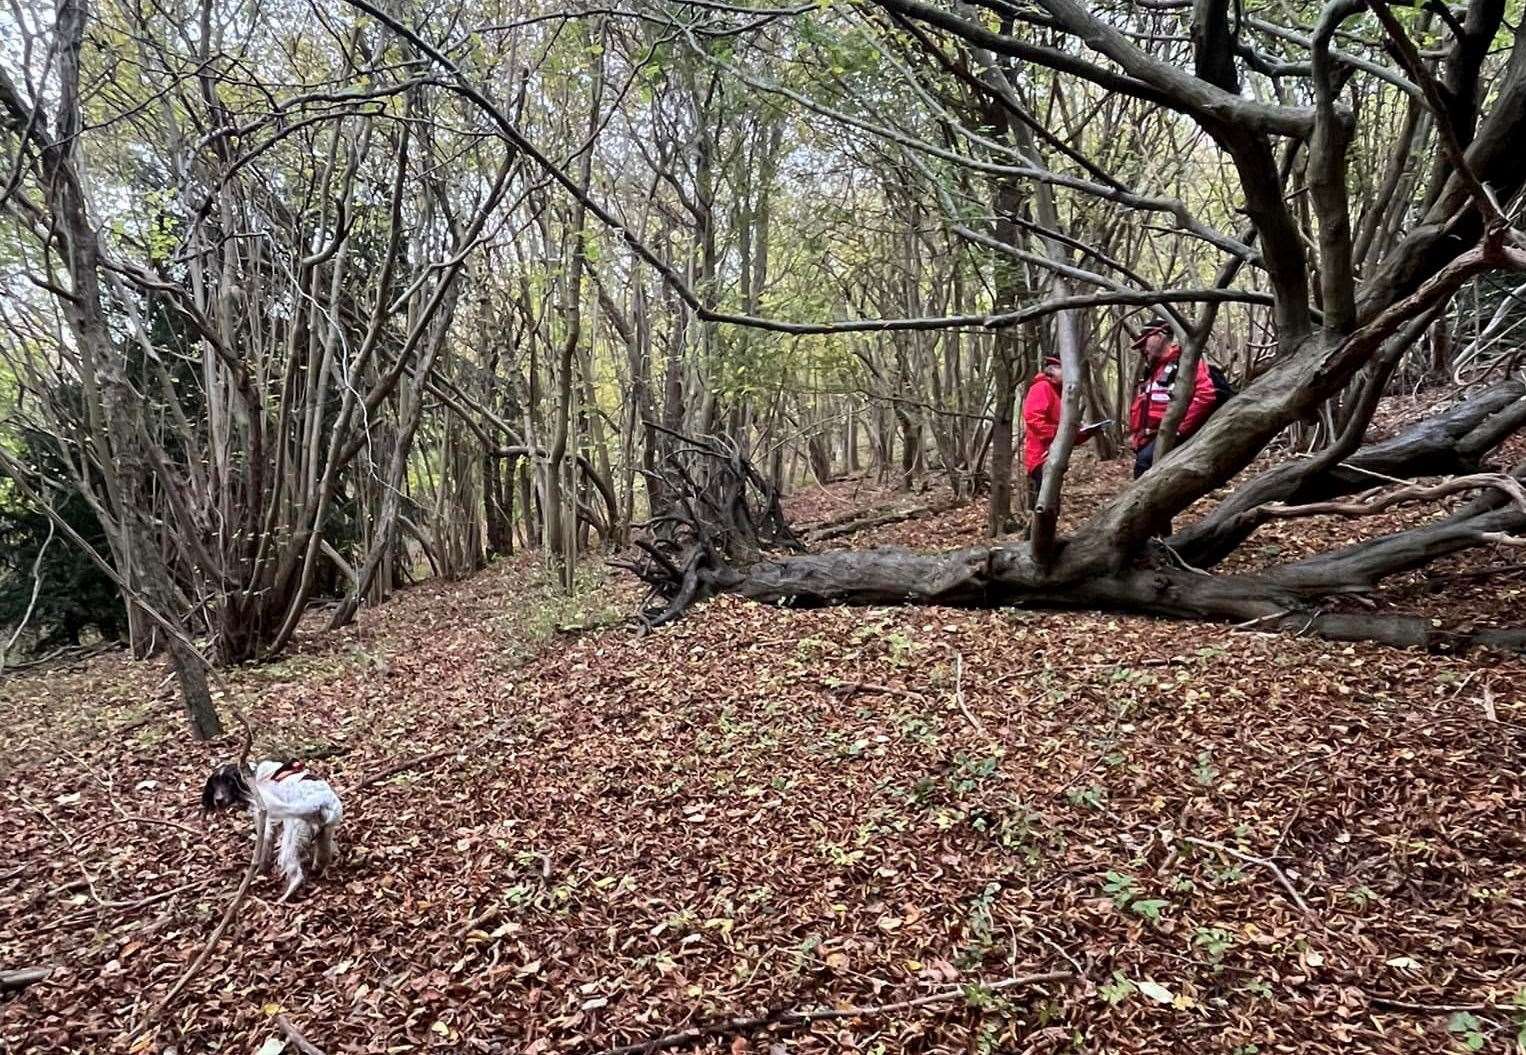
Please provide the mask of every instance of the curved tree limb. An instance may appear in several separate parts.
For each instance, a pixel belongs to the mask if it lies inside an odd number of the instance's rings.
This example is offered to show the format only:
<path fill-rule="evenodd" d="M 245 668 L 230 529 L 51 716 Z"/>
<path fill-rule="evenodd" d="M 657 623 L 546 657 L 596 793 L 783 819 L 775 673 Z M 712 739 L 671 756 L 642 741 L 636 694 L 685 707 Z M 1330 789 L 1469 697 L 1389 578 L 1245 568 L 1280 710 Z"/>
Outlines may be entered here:
<path fill-rule="evenodd" d="M 1519 481 L 1505 474 L 1485 473 L 1456 477 L 1431 485 L 1414 485 L 1386 492 L 1380 487 L 1350 502 L 1319 502 L 1300 505 L 1271 504 L 1262 509 L 1265 516 L 1272 519 L 1285 519 L 1324 515 L 1348 517 L 1361 517 L 1380 512 L 1398 505 L 1429 500 L 1488 487 L 1499 489 L 1522 511 L 1526 513 L 1526 490 Z"/>
<path fill-rule="evenodd" d="M 1235 490 L 1205 517 L 1171 537 L 1168 544 L 1188 562 L 1199 567 L 1211 567 L 1252 534 L 1267 518 L 1259 511 L 1271 503 L 1303 504 L 1334 499 L 1369 487 L 1382 478 L 1403 480 L 1421 476 L 1476 473 L 1481 459 L 1506 438 L 1526 425 L 1526 385 L 1513 381 L 1497 384 L 1433 417 L 1425 419 L 1387 439 L 1356 447 L 1376 404 L 1388 371 L 1373 374 L 1349 425 L 1337 443 L 1309 458 L 1292 460 L 1255 477 Z M 1388 368 L 1397 362 L 1397 355 L 1386 356 Z"/>

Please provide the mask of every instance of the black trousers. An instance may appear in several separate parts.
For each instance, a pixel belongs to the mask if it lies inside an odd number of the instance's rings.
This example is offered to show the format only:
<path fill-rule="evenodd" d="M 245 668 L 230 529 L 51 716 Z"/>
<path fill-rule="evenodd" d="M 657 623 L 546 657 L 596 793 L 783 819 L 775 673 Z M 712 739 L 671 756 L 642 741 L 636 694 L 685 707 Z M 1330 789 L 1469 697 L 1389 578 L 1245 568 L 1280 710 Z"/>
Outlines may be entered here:
<path fill-rule="evenodd" d="M 1151 468 L 1155 459 L 1156 439 L 1152 438 L 1148 443 L 1139 449 L 1136 453 L 1133 471 L 1134 479 L 1138 478 Z"/>

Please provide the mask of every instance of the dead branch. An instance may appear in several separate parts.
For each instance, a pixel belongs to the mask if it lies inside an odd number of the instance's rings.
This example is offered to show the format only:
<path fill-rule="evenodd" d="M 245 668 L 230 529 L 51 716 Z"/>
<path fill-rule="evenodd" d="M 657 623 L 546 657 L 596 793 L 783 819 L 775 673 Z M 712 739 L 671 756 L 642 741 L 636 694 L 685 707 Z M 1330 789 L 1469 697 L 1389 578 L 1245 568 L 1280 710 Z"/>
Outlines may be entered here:
<path fill-rule="evenodd" d="M 237 890 L 228 905 L 219 923 L 191 964 L 170 989 L 166 995 L 149 1013 L 143 1025 L 149 1025 L 167 1009 L 189 981 L 197 974 L 235 918 L 247 895 L 248 890 L 259 870 L 264 854 L 266 835 L 265 813 L 257 810 L 254 824 L 256 836 L 249 864 Z"/>
<path fill-rule="evenodd" d="M 988 734 L 983 724 L 975 714 L 971 711 L 966 703 L 963 684 L 963 666 L 962 653 L 956 653 L 955 665 L 956 669 L 956 680 L 954 700 L 958 708 L 969 723 L 980 736 L 984 737 Z"/>
<path fill-rule="evenodd" d="M 105 653 L 122 649 L 124 645 L 119 641 L 104 641 L 93 645 L 83 646 L 62 646 L 45 654 L 22 662 L 5 664 L 4 674 L 14 674 L 47 666 L 81 662 Z"/>
<path fill-rule="evenodd" d="M 1483 542 L 1516 547 L 1526 546 L 1526 537 L 1515 535 L 1505 532 L 1482 532 L 1477 536 Z"/>
<path fill-rule="evenodd" d="M 1461 1012 L 1470 1013 L 1487 1012 L 1499 1009 L 1496 1005 L 1484 1003 L 1429 1004 L 1400 1000 L 1371 994 L 1369 1001 L 1373 1007 L 1424 1014 L 1449 1014 Z"/>
<path fill-rule="evenodd" d="M 1182 841 L 1191 845 L 1214 850 L 1247 863 L 1253 864 L 1268 870 L 1288 894 L 1296 906 L 1303 912 L 1310 915 L 1315 915 L 1282 869 L 1274 861 L 1247 853 L 1221 843 L 1189 836 L 1180 836 Z"/>
<path fill-rule="evenodd" d="M 275 1025 L 280 1028 L 301 1055 L 326 1055 L 323 1051 L 312 1044 L 284 1014 L 277 1014 L 274 1018 Z"/>
<path fill-rule="evenodd" d="M 456 752 L 457 748 L 446 748 L 397 763 L 363 779 L 351 787 L 351 792 L 357 792 L 379 783 L 408 770 L 427 765 Z"/>
<path fill-rule="evenodd" d="M 149 725 L 158 720 L 162 720 L 171 717 L 174 711 L 178 709 L 178 704 L 172 703 L 166 705 L 162 704 L 152 710 L 147 714 L 110 731 L 107 737 L 112 740 L 119 740 L 128 734 Z"/>
<path fill-rule="evenodd" d="M 781 1025 L 785 1026 L 809 1024 L 816 1021 L 876 1017 L 965 998 L 973 991 L 999 992 L 1018 987 L 1048 983 L 1074 981 L 1078 976 L 1069 970 L 1013 977 L 992 983 L 975 983 L 950 988 L 925 996 L 892 1003 L 834 1009 L 799 1010 L 780 1010 L 753 1017 L 736 1017 L 655 1037 L 643 1042 L 612 1047 L 603 1050 L 602 1055 L 632 1055 L 662 1050 L 692 1043 L 717 1034 L 751 1032 L 766 1026 Z"/>
<path fill-rule="evenodd" d="M 816 543 L 858 533 L 862 531 L 924 517 L 942 514 L 959 507 L 958 503 L 934 504 L 930 503 L 901 509 L 859 511 L 845 518 L 839 518 L 834 522 L 824 522 L 802 532 L 801 537 L 806 543 Z"/>
<path fill-rule="evenodd" d="M 1397 505 L 1433 499 L 1489 487 L 1503 491 L 1522 511 L 1526 513 L 1526 489 L 1518 479 L 1503 473 L 1479 473 L 1456 477 L 1436 484 L 1407 486 L 1383 494 L 1381 488 L 1371 489 L 1350 502 L 1328 501 L 1291 506 L 1276 503 L 1263 507 L 1263 514 L 1269 518 L 1292 518 L 1322 515 L 1336 515 L 1346 517 L 1359 517 L 1378 513 Z"/>
<path fill-rule="evenodd" d="M 861 692 L 895 696 L 911 700 L 926 701 L 926 696 L 919 692 L 876 683 L 860 682 L 839 682 L 828 685 L 828 692 L 843 694 L 844 702 Z"/>
<path fill-rule="evenodd" d="M 106 821 L 87 830 L 79 838 L 85 838 L 108 828 L 127 823 L 168 826 L 182 831 L 200 840 L 203 833 L 181 822 L 168 819 L 139 816 L 134 815 L 121 817 Z"/>

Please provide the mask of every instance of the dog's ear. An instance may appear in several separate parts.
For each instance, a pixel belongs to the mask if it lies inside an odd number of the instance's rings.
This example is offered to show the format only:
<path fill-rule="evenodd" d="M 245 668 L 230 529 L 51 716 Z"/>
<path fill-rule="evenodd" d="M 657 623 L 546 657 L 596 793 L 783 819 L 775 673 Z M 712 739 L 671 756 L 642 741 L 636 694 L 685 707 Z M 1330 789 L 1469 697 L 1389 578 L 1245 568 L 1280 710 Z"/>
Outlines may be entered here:
<path fill-rule="evenodd" d="M 220 774 L 215 770 L 208 778 L 204 786 L 201 796 L 201 810 L 203 817 L 210 815 L 217 808 L 216 795 L 216 789 Z"/>

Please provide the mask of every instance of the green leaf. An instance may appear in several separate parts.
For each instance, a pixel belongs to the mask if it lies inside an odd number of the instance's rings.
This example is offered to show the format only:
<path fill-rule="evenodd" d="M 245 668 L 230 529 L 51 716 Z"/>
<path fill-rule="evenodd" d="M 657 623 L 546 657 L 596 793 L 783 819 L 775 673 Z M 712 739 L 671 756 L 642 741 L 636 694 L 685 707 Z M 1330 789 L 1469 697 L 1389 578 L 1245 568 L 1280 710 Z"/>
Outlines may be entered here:
<path fill-rule="evenodd" d="M 1480 1022 L 1473 1014 L 1466 1012 L 1455 1012 L 1448 1021 L 1448 1028 L 1450 1032 L 1459 1033 L 1479 1030 Z"/>
<path fill-rule="evenodd" d="M 1109 1005 L 1116 1005 L 1120 1003 L 1136 991 L 1135 985 L 1120 971 L 1113 971 L 1113 980 L 1098 987 L 1098 992 Z"/>

